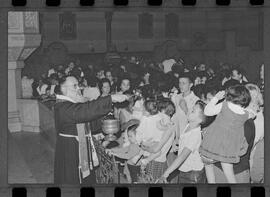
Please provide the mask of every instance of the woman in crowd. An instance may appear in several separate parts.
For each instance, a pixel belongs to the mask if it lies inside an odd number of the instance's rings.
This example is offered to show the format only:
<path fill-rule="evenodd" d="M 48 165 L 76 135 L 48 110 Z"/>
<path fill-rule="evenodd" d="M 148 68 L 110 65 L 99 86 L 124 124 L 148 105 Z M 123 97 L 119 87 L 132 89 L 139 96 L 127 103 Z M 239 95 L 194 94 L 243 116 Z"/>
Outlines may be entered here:
<path fill-rule="evenodd" d="M 105 76 L 110 82 L 111 92 L 114 92 L 115 94 L 116 90 L 116 83 L 112 74 L 112 71 L 110 70 L 106 70 L 105 72 Z"/>
<path fill-rule="evenodd" d="M 131 93 L 131 81 L 129 77 L 130 76 L 125 75 L 120 81 L 119 92 L 117 93 L 123 94 L 127 93 Z"/>
<path fill-rule="evenodd" d="M 98 87 L 99 85 L 100 97 L 104 97 L 109 95 L 111 91 L 110 81 L 108 79 L 104 78 L 103 80 L 102 78 L 99 82 Z"/>
<path fill-rule="evenodd" d="M 100 95 L 100 91 L 98 87 L 97 86 L 98 82 L 97 78 L 96 78 L 93 76 L 89 76 L 87 79 L 86 77 L 87 85 L 88 86 L 83 89 L 83 96 L 89 100 L 89 101 L 97 99 Z"/>

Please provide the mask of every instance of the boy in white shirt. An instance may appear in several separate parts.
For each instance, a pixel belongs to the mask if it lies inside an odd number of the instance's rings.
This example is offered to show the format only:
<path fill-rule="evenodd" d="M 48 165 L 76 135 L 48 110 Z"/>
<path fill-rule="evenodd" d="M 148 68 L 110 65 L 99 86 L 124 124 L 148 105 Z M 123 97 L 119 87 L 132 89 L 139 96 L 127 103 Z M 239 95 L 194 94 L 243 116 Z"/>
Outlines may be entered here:
<path fill-rule="evenodd" d="M 178 157 L 174 161 L 163 174 L 159 180 L 159 182 L 167 182 L 167 179 L 171 173 L 177 169 L 179 170 L 179 174 L 178 179 L 179 183 L 206 183 L 206 178 L 204 170 L 204 165 L 202 161 L 199 153 L 199 149 L 201 142 L 201 125 L 206 122 L 206 117 L 204 114 L 204 109 L 205 105 L 202 101 L 198 101 L 194 106 L 192 111 L 188 116 L 188 124 L 185 129 L 183 133 L 180 135 L 179 144 Z"/>
<path fill-rule="evenodd" d="M 172 120 L 175 124 L 176 128 L 175 140 L 169 154 L 168 153 L 167 162 L 170 166 L 176 157 L 176 155 L 172 152 L 174 152 L 178 149 L 177 145 L 179 140 L 179 137 L 183 132 L 185 128 L 188 123 L 188 116 L 187 116 L 192 110 L 195 104 L 199 99 L 191 90 L 193 86 L 193 79 L 190 73 L 185 73 L 179 77 L 179 82 L 180 94 L 174 94 L 171 99 L 174 103 L 176 107 L 176 112 L 172 118 Z M 173 183 L 176 183 L 177 179 L 174 179 Z"/>

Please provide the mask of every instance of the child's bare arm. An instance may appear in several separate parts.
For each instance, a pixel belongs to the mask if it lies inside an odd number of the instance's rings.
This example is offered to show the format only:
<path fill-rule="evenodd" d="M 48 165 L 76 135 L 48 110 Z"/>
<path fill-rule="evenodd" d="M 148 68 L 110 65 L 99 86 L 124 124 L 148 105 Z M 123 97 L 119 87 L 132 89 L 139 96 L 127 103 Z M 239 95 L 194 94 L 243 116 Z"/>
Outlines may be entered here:
<path fill-rule="evenodd" d="M 151 161 L 157 158 L 161 155 L 161 151 L 160 151 L 156 153 L 152 153 L 151 155 L 146 158 L 141 160 L 142 164 L 145 165 Z"/>
<path fill-rule="evenodd" d="M 120 158 L 125 159 L 129 159 L 135 156 L 140 153 L 140 148 L 136 146 L 127 146 L 129 147 L 115 148 L 111 150 L 111 154 L 112 154 Z"/>
<path fill-rule="evenodd" d="M 185 147 L 180 154 L 168 168 L 165 172 L 164 171 L 163 177 L 167 178 L 170 174 L 171 173 L 176 169 L 180 167 L 188 157 L 190 155 L 191 151 L 190 149 L 189 151 L 189 149 Z"/>

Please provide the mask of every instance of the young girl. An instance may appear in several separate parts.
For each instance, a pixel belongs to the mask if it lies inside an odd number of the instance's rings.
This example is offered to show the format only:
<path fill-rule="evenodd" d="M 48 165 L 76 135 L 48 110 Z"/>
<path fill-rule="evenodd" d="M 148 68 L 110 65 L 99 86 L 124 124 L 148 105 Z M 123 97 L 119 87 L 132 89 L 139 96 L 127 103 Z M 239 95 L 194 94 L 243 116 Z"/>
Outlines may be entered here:
<path fill-rule="evenodd" d="M 150 175 L 153 179 L 153 181 L 157 180 L 163 173 L 167 167 L 166 156 L 169 150 L 172 145 L 175 135 L 175 128 L 173 124 L 170 119 L 172 119 L 171 118 L 175 112 L 175 107 L 173 103 L 170 99 L 164 99 L 160 101 L 159 102 L 158 107 L 160 112 L 160 116 L 163 118 L 156 124 L 158 128 L 165 131 L 166 132 L 163 132 L 162 138 L 159 143 L 153 143 L 153 145 L 148 145 L 148 146 L 144 143 L 142 143 L 142 149 L 146 151 L 151 153 L 149 156 L 141 160 L 142 165 L 147 167 L 146 168 L 146 174 Z"/>
<path fill-rule="evenodd" d="M 245 154 L 247 147 L 247 143 L 244 136 L 244 125 L 245 121 L 249 118 L 249 113 L 243 109 L 249 105 L 251 98 L 250 94 L 246 87 L 239 85 L 229 87 L 226 91 L 222 91 L 218 92 L 215 96 L 207 105 L 204 111 L 205 115 L 210 116 L 217 115 L 215 121 L 206 129 L 200 149 L 200 152 L 205 164 L 207 179 L 209 183 L 215 183 L 215 179 L 213 167 L 213 163 L 220 161 L 222 166 L 223 171 L 229 183 L 237 183 L 234 175 L 232 163 L 238 163 L 241 155 Z M 225 100 L 221 103 L 217 104 L 218 101 L 224 98 L 225 96 Z"/>
<path fill-rule="evenodd" d="M 188 124 L 181 135 L 180 134 L 179 145 L 178 156 L 163 174 L 158 181 L 162 182 L 166 182 L 170 174 L 170 180 L 173 173 L 178 167 L 179 172 L 178 181 L 181 183 L 204 183 L 205 181 L 204 166 L 199 153 L 199 149 L 201 142 L 201 125 L 206 121 L 206 117 L 203 112 L 205 105 L 202 101 L 198 100 L 195 104 L 192 110 L 188 115 Z"/>
<path fill-rule="evenodd" d="M 123 77 L 120 82 L 120 91 L 116 92 L 119 94 L 123 94 L 130 95 L 132 93 L 130 89 L 131 88 L 130 81 L 130 80 L 127 75 Z M 118 103 L 114 105 L 114 114 L 115 118 L 119 120 L 120 116 L 119 118 L 120 109 L 124 107 L 123 106 L 121 103 Z"/>
<path fill-rule="evenodd" d="M 110 81 L 108 79 L 104 78 L 100 80 L 98 86 L 101 94 L 100 97 L 104 97 L 109 95 L 110 93 L 111 88 Z"/>
<path fill-rule="evenodd" d="M 133 107 L 135 102 L 134 97 L 130 97 L 128 101 L 125 101 L 123 108 L 120 108 L 119 111 L 119 119 L 121 127 L 121 129 L 125 127 L 125 124 L 127 124 L 129 120 L 136 118 L 133 115 Z"/>
<path fill-rule="evenodd" d="M 158 124 L 157 124 L 162 118 L 159 113 L 158 108 L 157 101 L 153 100 L 148 100 L 144 102 L 144 110 L 143 115 L 140 121 L 140 124 L 137 130 L 137 137 L 136 135 L 137 140 L 140 144 L 144 142 L 158 142 L 161 140 L 164 130 L 158 128 Z"/>

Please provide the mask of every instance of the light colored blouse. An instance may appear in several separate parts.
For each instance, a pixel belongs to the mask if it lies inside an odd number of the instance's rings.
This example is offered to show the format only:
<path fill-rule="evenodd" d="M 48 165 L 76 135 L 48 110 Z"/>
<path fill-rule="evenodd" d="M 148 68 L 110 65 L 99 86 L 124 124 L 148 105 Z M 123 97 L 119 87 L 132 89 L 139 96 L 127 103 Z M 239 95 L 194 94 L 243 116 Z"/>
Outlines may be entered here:
<path fill-rule="evenodd" d="M 180 134 L 178 155 L 180 155 L 184 148 L 188 148 L 191 152 L 189 156 L 187 158 L 182 164 L 179 168 L 179 170 L 183 172 L 194 171 L 199 171 L 203 169 L 204 165 L 202 161 L 201 157 L 199 153 L 199 148 L 201 144 L 202 139 L 201 134 L 201 128 L 199 127 L 196 128 L 189 131 L 186 131 L 186 129 L 182 135 L 181 136 Z M 187 126 L 186 128 L 188 128 L 188 124 Z"/>

